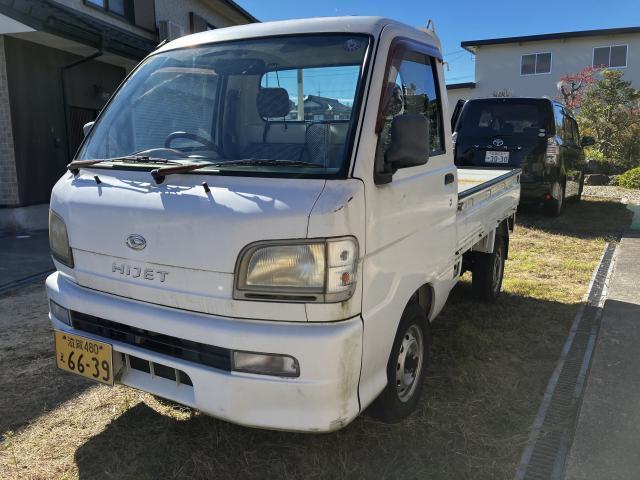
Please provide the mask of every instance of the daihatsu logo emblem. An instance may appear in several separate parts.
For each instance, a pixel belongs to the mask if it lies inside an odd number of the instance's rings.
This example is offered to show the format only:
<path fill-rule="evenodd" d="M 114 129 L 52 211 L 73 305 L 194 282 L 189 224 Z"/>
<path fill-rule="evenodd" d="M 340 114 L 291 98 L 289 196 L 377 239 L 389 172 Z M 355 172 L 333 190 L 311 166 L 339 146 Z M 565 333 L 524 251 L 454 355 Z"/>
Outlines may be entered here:
<path fill-rule="evenodd" d="M 504 141 L 501 139 L 494 139 L 492 143 L 493 143 L 494 146 L 499 147 L 504 145 Z"/>
<path fill-rule="evenodd" d="M 146 241 L 144 237 L 140 235 L 136 234 L 130 234 L 126 239 L 126 245 L 130 248 L 136 250 L 143 250 L 146 246 Z"/>

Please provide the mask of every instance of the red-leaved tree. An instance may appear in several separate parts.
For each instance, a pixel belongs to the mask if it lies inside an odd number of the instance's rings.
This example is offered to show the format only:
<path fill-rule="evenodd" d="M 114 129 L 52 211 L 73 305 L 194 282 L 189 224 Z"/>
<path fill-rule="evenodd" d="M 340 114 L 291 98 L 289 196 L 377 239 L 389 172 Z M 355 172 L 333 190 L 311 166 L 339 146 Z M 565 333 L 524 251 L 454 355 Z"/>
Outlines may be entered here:
<path fill-rule="evenodd" d="M 580 108 L 583 96 L 588 87 L 597 81 L 596 74 L 603 68 L 589 66 L 574 74 L 570 74 L 562 76 L 558 85 L 559 93 L 558 98 L 563 101 L 566 106 L 575 111 Z"/>

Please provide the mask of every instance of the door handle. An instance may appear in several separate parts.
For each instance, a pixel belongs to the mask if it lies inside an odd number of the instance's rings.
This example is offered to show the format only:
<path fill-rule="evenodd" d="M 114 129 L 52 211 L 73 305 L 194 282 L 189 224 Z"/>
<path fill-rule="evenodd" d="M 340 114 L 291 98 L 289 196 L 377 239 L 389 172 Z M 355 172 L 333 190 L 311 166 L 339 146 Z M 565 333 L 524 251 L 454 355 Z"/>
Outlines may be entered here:
<path fill-rule="evenodd" d="M 444 182 L 446 186 L 447 185 L 453 183 L 455 179 L 454 175 L 451 173 L 447 173 L 444 178 Z"/>

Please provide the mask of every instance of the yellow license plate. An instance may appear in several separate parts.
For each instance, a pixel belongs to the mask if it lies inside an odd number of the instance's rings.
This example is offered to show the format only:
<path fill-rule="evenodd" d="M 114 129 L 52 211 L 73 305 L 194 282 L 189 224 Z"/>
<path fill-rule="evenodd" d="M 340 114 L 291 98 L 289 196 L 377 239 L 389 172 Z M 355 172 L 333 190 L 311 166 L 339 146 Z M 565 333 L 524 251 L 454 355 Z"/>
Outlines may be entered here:
<path fill-rule="evenodd" d="M 101 382 L 106 384 L 113 385 L 114 381 L 112 346 L 109 344 L 97 341 L 76 335 L 72 335 L 65 332 L 58 331 L 54 331 L 56 358 L 57 367 L 63 370 L 77 374 L 93 380 Z"/>

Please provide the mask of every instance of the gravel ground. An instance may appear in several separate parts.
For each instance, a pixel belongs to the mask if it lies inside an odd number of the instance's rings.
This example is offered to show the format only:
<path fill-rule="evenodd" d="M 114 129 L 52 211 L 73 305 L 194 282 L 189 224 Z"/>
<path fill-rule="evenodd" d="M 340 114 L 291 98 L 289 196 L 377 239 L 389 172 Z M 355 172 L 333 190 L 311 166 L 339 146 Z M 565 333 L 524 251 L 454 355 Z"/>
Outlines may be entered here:
<path fill-rule="evenodd" d="M 640 204 L 640 190 L 636 190 L 613 186 L 589 186 L 585 185 L 583 192 L 585 196 L 622 199 L 626 203 Z"/>

